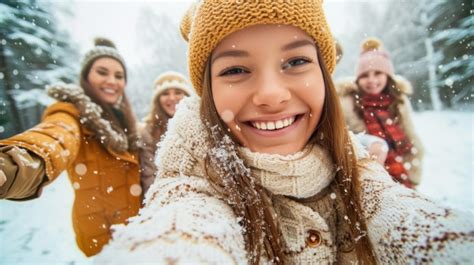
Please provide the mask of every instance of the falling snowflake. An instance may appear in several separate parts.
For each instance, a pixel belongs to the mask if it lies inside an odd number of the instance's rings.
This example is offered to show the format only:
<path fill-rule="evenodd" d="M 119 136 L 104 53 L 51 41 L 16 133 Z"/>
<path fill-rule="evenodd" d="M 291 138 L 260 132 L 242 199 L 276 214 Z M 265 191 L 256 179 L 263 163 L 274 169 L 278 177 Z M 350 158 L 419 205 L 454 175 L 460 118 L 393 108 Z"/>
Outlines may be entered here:
<path fill-rule="evenodd" d="M 451 78 L 447 78 L 445 81 L 445 85 L 451 87 L 452 87 L 454 82 Z"/>
<path fill-rule="evenodd" d="M 61 152 L 61 156 L 66 157 L 68 157 L 70 155 L 70 151 L 66 149 L 62 151 Z"/>
<path fill-rule="evenodd" d="M 412 166 L 411 163 L 407 162 L 406 161 L 403 165 L 406 170 L 410 170 Z"/>
<path fill-rule="evenodd" d="M 142 193 L 142 189 L 140 185 L 138 184 L 133 184 L 132 186 L 131 184 L 130 191 L 131 195 L 137 197 L 141 195 Z"/>
<path fill-rule="evenodd" d="M 224 122 L 231 122 L 234 118 L 234 113 L 230 110 L 227 109 L 225 110 L 221 113 L 221 117 Z"/>
<path fill-rule="evenodd" d="M 87 171 L 87 169 L 86 165 L 85 165 L 81 163 L 80 163 L 75 166 L 75 170 L 76 174 L 77 174 L 81 176 L 85 175 Z"/>

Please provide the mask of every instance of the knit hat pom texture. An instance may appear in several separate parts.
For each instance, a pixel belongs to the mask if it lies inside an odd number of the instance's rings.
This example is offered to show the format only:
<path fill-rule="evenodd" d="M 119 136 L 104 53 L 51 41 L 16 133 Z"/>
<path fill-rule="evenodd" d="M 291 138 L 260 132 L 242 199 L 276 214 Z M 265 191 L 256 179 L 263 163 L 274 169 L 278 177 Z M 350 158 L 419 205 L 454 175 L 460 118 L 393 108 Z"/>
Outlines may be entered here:
<path fill-rule="evenodd" d="M 326 20 L 321 0 L 301 0 L 295 1 L 273 0 L 233 0 L 220 1 L 216 0 L 201 0 L 192 5 L 187 11 L 181 22 L 180 28 L 182 37 L 189 42 L 188 57 L 188 62 L 190 78 L 195 90 L 198 95 L 202 95 L 202 89 L 204 70 L 209 57 L 220 41 L 230 34 L 254 25 L 264 24 L 291 25 L 304 31 L 315 40 L 324 63 L 330 73 L 334 70 L 336 62 L 336 52 L 333 38 Z"/>
<path fill-rule="evenodd" d="M 172 71 L 166 71 L 158 76 L 154 83 L 155 92 L 155 96 L 158 96 L 167 90 L 172 88 L 179 89 L 185 92 L 189 96 L 194 94 L 192 89 L 187 78 L 182 74 L 178 72 Z"/>
<path fill-rule="evenodd" d="M 370 51 L 381 50 L 382 44 L 382 43 L 379 39 L 375 38 L 367 38 L 363 43 L 361 48 L 362 52 L 362 53 Z"/>

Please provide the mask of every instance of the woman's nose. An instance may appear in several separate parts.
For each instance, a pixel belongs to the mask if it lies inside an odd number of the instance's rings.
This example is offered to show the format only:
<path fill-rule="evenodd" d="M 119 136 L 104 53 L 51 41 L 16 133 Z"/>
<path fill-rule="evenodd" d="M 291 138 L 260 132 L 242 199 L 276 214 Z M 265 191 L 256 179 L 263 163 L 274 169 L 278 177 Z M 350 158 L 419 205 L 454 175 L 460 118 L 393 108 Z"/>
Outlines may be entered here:
<path fill-rule="evenodd" d="M 175 101 L 177 100 L 177 96 L 176 95 L 171 93 L 169 97 L 170 100 Z"/>
<path fill-rule="evenodd" d="M 273 107 L 278 106 L 285 103 L 291 99 L 291 93 L 289 89 L 284 82 L 282 82 L 277 74 L 267 74 L 263 76 L 256 82 L 255 91 L 253 98 L 253 103 L 258 106 L 269 107 Z"/>
<path fill-rule="evenodd" d="M 112 76 L 108 76 L 106 80 L 107 84 L 111 85 L 115 85 L 117 82 L 117 80 L 114 76 L 110 75 Z"/>

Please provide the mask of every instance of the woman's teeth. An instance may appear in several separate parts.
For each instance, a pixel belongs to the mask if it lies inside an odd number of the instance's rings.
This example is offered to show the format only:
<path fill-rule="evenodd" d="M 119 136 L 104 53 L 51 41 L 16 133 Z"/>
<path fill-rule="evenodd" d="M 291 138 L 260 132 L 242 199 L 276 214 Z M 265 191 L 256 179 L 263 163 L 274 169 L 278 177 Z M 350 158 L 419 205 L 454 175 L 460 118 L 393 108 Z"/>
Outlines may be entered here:
<path fill-rule="evenodd" d="M 107 88 L 105 88 L 102 90 L 106 93 L 111 94 L 116 94 L 116 90 Z"/>
<path fill-rule="evenodd" d="M 251 122 L 252 126 L 260 130 L 276 130 L 284 128 L 289 126 L 294 123 L 295 119 L 295 116 L 293 116 L 293 117 L 275 121 L 259 122 Z"/>

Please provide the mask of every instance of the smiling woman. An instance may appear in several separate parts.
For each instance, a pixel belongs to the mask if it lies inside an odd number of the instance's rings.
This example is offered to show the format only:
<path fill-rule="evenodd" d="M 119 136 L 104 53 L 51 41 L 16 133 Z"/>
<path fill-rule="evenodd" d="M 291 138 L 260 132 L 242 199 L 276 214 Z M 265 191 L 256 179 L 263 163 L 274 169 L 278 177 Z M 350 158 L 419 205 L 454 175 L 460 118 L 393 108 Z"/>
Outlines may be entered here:
<path fill-rule="evenodd" d="M 422 162 L 424 154 L 424 148 L 420 138 L 417 134 L 412 119 L 412 107 L 408 96 L 413 92 L 413 88 L 409 81 L 401 76 L 395 74 L 393 65 L 388 52 L 383 49 L 381 41 L 375 38 L 369 38 L 362 43 L 362 51 L 357 65 L 355 77 L 351 77 L 351 82 L 341 81 L 337 84 L 348 128 L 356 133 L 366 132 L 370 135 L 382 138 L 387 144 L 386 158 L 383 162 L 385 167 L 394 180 L 410 188 L 414 188 L 420 183 L 422 170 Z"/>
<path fill-rule="evenodd" d="M 468 263 L 474 243 L 474 229 L 468 216 L 436 204 L 423 196 L 392 181 L 386 171 L 365 152 L 346 129 L 339 100 L 331 78 L 335 63 L 335 46 L 319 0 L 285 1 L 224 1 L 204 0 L 191 7 L 182 22 L 182 34 L 189 42 L 188 60 L 191 80 L 200 98 L 184 99 L 176 112 L 157 153 L 158 168 L 157 179 L 147 192 L 144 209 L 125 226 L 115 226 L 114 238 L 97 259 L 99 263 L 112 264 L 119 262 L 152 262 L 162 264 L 355 264 Z"/>
<path fill-rule="evenodd" d="M 94 47 L 84 56 L 80 78 L 80 86 L 72 84 L 65 84 L 50 86 L 47 93 L 58 101 L 46 109 L 41 123 L 26 132 L 0 141 L 0 179 L 0 198 L 14 200 L 29 200 L 40 196 L 42 188 L 54 181 L 62 171 L 67 171 L 75 194 L 75 198 L 72 213 L 72 220 L 78 246 L 86 256 L 92 256 L 98 253 L 110 238 L 110 225 L 124 223 L 128 218 L 137 214 L 142 199 L 137 151 L 137 140 L 134 117 L 125 94 L 126 72 L 124 60 L 110 41 L 102 39 L 97 39 Z"/>
<path fill-rule="evenodd" d="M 142 139 L 143 144 L 140 150 L 141 176 L 144 195 L 149 187 L 154 181 L 156 172 L 155 155 L 158 143 L 167 130 L 168 122 L 174 115 L 176 111 L 176 105 L 185 97 L 194 95 L 193 91 L 186 77 L 180 73 L 172 71 L 168 71 L 159 75 L 154 84 L 154 93 L 152 100 L 151 108 L 143 123 L 139 127 L 139 133 Z"/>
<path fill-rule="evenodd" d="M 315 43 L 304 31 L 292 26 L 262 25 L 257 25 L 235 33 L 223 39 L 213 52 L 211 70 L 212 95 L 218 112 L 221 116 L 225 112 L 233 113 L 234 118 L 226 122 L 232 133 L 238 140 L 240 144 L 258 152 L 280 154 L 290 154 L 302 150 L 313 133 L 320 119 L 324 102 L 325 88 Z M 266 45 L 260 44 L 269 39 L 274 40 Z"/>
<path fill-rule="evenodd" d="M 100 100 L 108 104 L 114 104 L 118 102 L 122 96 L 124 92 L 125 83 L 124 72 L 123 66 L 117 61 L 114 59 L 105 57 L 96 60 L 92 65 L 87 78 L 94 92 Z"/>

